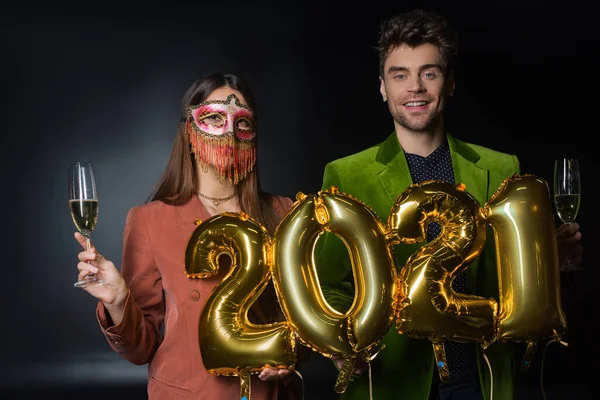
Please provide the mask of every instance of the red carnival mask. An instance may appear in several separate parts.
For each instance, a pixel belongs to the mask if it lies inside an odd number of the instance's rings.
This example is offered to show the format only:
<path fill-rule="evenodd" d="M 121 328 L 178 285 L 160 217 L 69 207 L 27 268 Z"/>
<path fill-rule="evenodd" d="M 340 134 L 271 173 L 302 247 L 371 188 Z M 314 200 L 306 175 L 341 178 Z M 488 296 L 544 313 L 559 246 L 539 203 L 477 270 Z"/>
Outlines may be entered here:
<path fill-rule="evenodd" d="M 187 108 L 187 116 L 186 127 L 194 156 L 206 172 L 211 165 L 222 183 L 227 179 L 230 184 L 235 184 L 244 179 L 256 164 L 256 133 L 254 129 L 253 111 L 246 105 L 241 103 L 235 94 L 230 94 L 225 101 L 219 100 L 207 101 Z"/>

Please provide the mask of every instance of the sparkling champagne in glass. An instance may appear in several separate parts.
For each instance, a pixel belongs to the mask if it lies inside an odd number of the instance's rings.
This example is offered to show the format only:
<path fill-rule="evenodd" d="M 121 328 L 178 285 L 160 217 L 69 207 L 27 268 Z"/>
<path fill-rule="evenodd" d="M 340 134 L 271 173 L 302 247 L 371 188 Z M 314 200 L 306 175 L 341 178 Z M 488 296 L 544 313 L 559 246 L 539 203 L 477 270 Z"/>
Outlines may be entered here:
<path fill-rule="evenodd" d="M 580 175 L 579 164 L 577 158 L 560 158 L 555 160 L 554 175 L 554 202 L 558 216 L 563 223 L 568 225 L 574 222 L 578 214 L 581 198 Z M 563 268 L 568 270 L 575 269 L 568 254 L 565 260 L 559 260 L 564 263 Z"/>
<path fill-rule="evenodd" d="M 95 227 L 97 222 L 99 205 L 94 173 L 91 163 L 87 162 L 77 162 L 70 165 L 69 170 L 69 207 L 72 219 L 79 232 L 86 238 L 87 250 L 90 250 L 90 236 Z M 103 284 L 104 282 L 93 274 L 89 273 L 83 281 L 75 282 L 74 287 L 80 287 L 92 284 Z"/>

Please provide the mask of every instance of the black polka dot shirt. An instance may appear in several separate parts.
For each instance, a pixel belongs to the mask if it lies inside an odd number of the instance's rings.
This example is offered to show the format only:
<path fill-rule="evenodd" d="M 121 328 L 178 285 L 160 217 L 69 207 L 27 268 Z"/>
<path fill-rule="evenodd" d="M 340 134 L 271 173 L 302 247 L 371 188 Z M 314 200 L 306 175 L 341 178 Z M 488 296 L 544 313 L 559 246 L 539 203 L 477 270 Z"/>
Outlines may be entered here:
<path fill-rule="evenodd" d="M 455 185 L 455 181 L 449 145 L 445 142 L 428 156 L 424 157 L 415 154 L 405 153 L 413 183 L 420 183 L 427 180 L 441 180 Z M 450 379 L 475 374 L 477 370 L 476 353 L 474 346 L 469 344 L 446 341 L 444 345 L 445 349 L 448 367 L 450 375 Z M 467 276 L 464 272 L 455 278 L 452 286 L 455 291 L 463 293 L 467 292 Z M 428 225 L 427 238 L 429 242 L 435 239 L 441 232 L 441 227 L 436 223 L 432 223 Z"/>

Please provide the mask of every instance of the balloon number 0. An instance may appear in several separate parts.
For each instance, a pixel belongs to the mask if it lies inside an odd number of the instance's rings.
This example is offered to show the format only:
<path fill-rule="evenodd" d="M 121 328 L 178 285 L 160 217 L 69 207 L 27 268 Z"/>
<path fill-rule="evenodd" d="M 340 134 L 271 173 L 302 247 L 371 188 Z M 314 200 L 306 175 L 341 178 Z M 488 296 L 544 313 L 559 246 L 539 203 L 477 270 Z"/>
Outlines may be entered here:
<path fill-rule="evenodd" d="M 343 393 L 357 356 L 367 360 L 394 322 L 398 333 L 432 341 L 440 376 L 444 381 L 448 376 L 443 344 L 447 340 L 480 343 L 484 349 L 497 340 L 525 341 L 531 345 L 542 339 L 553 337 L 558 341 L 566 329 L 566 319 L 560 302 L 558 258 L 550 193 L 546 182 L 528 173 L 506 179 L 483 207 L 461 186 L 433 180 L 413 185 L 398 197 L 392 208 L 386 226 L 380 221 L 370 207 L 351 195 L 341 193 L 334 187 L 314 195 L 298 194 L 296 202 L 284 217 L 272 239 L 261 225 L 243 213 L 225 213 L 200 222 L 187 244 L 185 270 L 189 278 L 204 278 L 218 273 L 218 255 L 226 253 L 234 260 L 231 270 L 215 288 L 200 316 L 199 327 L 199 345 L 204 365 L 213 374 L 240 376 L 243 395 L 250 399 L 250 375 L 268 366 L 274 368 L 292 368 L 296 361 L 295 340 L 328 357 L 340 357 L 345 360 L 336 384 L 336 392 Z M 338 312 L 328 304 L 321 290 L 314 260 L 315 244 L 323 232 L 332 232 L 344 242 L 350 255 L 354 280 L 354 302 L 345 313 Z M 498 300 L 454 292 L 451 282 L 479 256 L 485 243 L 488 225 L 493 229 L 499 287 Z M 256 325 L 247 320 L 247 311 L 264 289 L 271 275 L 286 322 Z M 443 228 L 439 237 L 423 246 L 398 270 L 391 249 L 396 244 L 424 242 L 429 222 L 436 222 Z"/>
<path fill-rule="evenodd" d="M 279 225 L 274 236 L 274 282 L 284 313 L 301 342 L 324 355 L 346 358 L 335 388 L 338 393 L 345 391 L 356 357 L 368 358 L 370 352 L 388 330 L 394 320 L 394 301 L 397 276 L 392 254 L 386 240 L 386 229 L 371 210 L 357 199 L 350 196 L 339 194 L 334 188 L 331 192 L 321 191 L 318 196 L 298 194 L 298 200 Z M 312 254 L 319 236 L 322 232 L 333 232 L 343 240 L 350 252 L 355 283 L 355 299 L 349 310 L 343 314 L 330 307 L 321 292 Z"/>

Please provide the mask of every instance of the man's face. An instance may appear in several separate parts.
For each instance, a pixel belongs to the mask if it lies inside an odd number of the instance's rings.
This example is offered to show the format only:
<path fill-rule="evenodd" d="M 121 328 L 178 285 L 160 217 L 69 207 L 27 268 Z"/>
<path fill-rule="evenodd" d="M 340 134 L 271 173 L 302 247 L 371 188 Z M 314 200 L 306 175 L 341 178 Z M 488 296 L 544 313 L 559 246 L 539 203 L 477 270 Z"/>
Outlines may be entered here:
<path fill-rule="evenodd" d="M 433 130 L 441 122 L 445 106 L 446 96 L 451 95 L 454 88 L 453 76 L 446 76 L 446 66 L 437 46 L 430 44 L 424 44 L 413 48 L 406 45 L 401 45 L 390 52 L 385 61 L 383 74 L 380 78 L 380 91 L 397 125 L 416 132 L 424 132 Z"/>

